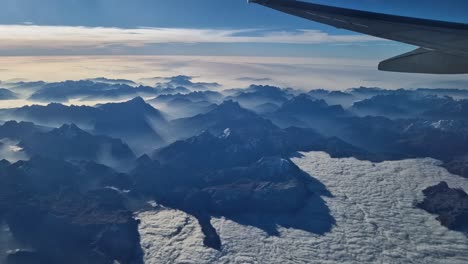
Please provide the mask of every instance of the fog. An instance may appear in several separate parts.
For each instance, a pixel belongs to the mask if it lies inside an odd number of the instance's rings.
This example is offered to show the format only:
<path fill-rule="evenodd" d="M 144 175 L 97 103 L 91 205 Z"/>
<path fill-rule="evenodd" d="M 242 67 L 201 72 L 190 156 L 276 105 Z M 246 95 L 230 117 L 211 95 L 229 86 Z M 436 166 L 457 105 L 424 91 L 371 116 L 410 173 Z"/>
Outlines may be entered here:
<path fill-rule="evenodd" d="M 8 226 L 2 220 L 0 223 L 0 263 L 6 263 L 6 259 L 8 255 L 8 253 L 13 252 L 18 249 L 24 249 L 15 239 L 11 233 Z"/>
<path fill-rule="evenodd" d="M 22 148 L 21 148 L 16 145 L 20 142 L 12 140 L 11 140 L 5 138 L 0 140 L 0 159 L 5 159 L 9 161 L 10 162 L 16 162 L 20 160 L 28 160 L 29 156 L 24 152 Z"/>

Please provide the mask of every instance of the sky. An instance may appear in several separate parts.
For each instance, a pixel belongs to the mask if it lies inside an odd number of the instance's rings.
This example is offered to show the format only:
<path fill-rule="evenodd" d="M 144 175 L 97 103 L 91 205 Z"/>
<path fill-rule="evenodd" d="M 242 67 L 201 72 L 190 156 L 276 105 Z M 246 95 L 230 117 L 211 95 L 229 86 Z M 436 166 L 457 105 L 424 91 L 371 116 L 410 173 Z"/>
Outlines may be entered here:
<path fill-rule="evenodd" d="M 32 76 L 15 76 L 39 73 L 32 68 L 42 68 L 37 59 L 31 60 L 36 64 L 25 67 L 24 62 L 17 66 L 11 56 L 56 57 L 68 58 L 72 56 L 189 56 L 250 57 L 269 58 L 273 57 L 314 59 L 325 65 L 340 65 L 337 59 L 343 60 L 341 64 L 351 60 L 370 69 L 366 76 L 356 75 L 354 85 L 376 73 L 373 63 L 408 51 L 414 48 L 410 46 L 337 29 L 285 14 L 254 4 L 248 4 L 246 0 L 40 0 L 3 0 L 0 4 L 0 62 L 12 65 L 0 70 L 0 80 L 11 78 L 32 78 Z M 408 0 L 315 0 L 316 3 L 394 14 L 468 23 L 466 13 L 468 2 L 464 0 Z M 44 73 L 44 79 L 53 78 L 53 72 Z M 405 83 L 389 83 L 389 86 L 404 86 Z M 328 86 L 342 86 L 347 83 L 332 83 Z M 30 69 L 21 71 L 21 67 Z"/>

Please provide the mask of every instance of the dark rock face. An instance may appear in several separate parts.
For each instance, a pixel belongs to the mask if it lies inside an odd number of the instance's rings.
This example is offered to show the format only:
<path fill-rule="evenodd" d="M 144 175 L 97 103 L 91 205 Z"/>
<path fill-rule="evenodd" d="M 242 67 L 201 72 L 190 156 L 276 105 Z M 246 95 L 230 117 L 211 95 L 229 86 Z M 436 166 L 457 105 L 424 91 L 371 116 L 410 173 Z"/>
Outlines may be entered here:
<path fill-rule="evenodd" d="M 249 165 L 228 167 L 227 162 L 221 166 L 217 164 L 206 164 L 205 160 L 199 162 L 205 162 L 200 168 L 195 163 L 184 164 L 182 168 L 175 168 L 146 160 L 132 174 L 136 183 L 135 190 L 144 190 L 146 194 L 154 197 L 164 205 L 182 210 L 196 217 L 200 224 L 205 237 L 204 244 L 215 249 L 221 249 L 221 240 L 210 222 L 211 216 L 223 216 L 237 220 L 245 214 L 251 213 L 272 215 L 271 219 L 259 222 L 244 220 L 245 224 L 253 225 L 266 230 L 273 235 L 277 233 L 276 226 L 284 224 L 280 222 L 276 223 L 274 216 L 297 213 L 305 206 L 311 196 L 329 195 L 325 187 L 303 172 L 289 160 L 278 157 L 265 157 Z M 322 231 L 327 232 L 335 222 L 326 210 L 322 216 L 330 219 L 328 229 Z M 305 227 L 289 224 L 291 228 L 297 228 L 315 232 Z M 322 201 L 318 197 L 317 202 Z"/>
<path fill-rule="evenodd" d="M 96 263 L 111 263 L 114 259 L 126 264 L 138 258 L 139 238 L 136 220 L 132 219 L 132 214 L 121 207 L 117 207 L 114 203 L 118 203 L 116 195 L 104 192 L 115 192 L 110 190 L 103 190 L 98 192 L 81 195 L 68 194 L 55 197 L 40 197 L 44 199 L 39 203 L 33 200 L 15 210 L 11 210 L 6 217 L 8 223 L 14 235 L 22 242 L 33 245 L 44 259 L 50 260 L 50 263 L 86 263 L 90 260 Z M 61 253 L 57 254 L 54 249 L 60 249 Z"/>
<path fill-rule="evenodd" d="M 80 167 L 61 161 L 35 158 L 30 161 L 4 165 L 0 175 L 0 209 L 15 238 L 23 244 L 28 245 L 34 248 L 35 252 L 20 252 L 9 256 L 9 263 L 29 263 L 33 259 L 41 263 L 93 263 L 100 264 L 118 262 L 123 263 L 141 263 L 141 251 L 139 243 L 138 222 L 133 218 L 132 212 L 125 208 L 125 197 L 116 191 L 106 188 L 107 184 L 112 184 L 112 177 L 119 182 L 122 175 L 101 169 L 99 173 L 95 168 L 103 165 L 84 165 Z"/>
<path fill-rule="evenodd" d="M 280 213 L 285 212 L 292 212 L 301 209 L 307 201 L 307 196 L 311 194 L 306 185 L 307 179 L 297 167 L 288 160 L 277 157 L 267 157 L 262 159 L 248 167 L 240 167 L 223 170 L 214 173 L 206 178 L 206 183 L 209 187 L 202 190 L 211 196 L 210 211 L 225 215 L 235 214 L 249 212 Z"/>
<path fill-rule="evenodd" d="M 61 127 L 45 133 L 36 133 L 22 139 L 19 144 L 29 155 L 40 155 L 56 159 L 66 159 L 89 160 L 96 161 L 102 159 L 101 155 L 117 161 L 132 161 L 135 157 L 131 149 L 120 140 L 111 138 L 106 136 L 94 136 L 84 131 L 72 124 L 73 125 L 64 125 Z"/>
<path fill-rule="evenodd" d="M 445 162 L 442 166 L 445 168 L 450 172 L 466 178 L 468 178 L 468 157 L 460 157 L 447 162 Z"/>
<path fill-rule="evenodd" d="M 21 140 L 29 137 L 35 134 L 40 132 L 44 132 L 46 129 L 35 125 L 34 123 L 30 122 L 24 122 L 8 121 L 3 124 L 0 128 L 0 138 L 7 138 L 15 140 Z"/>
<path fill-rule="evenodd" d="M 468 232 L 468 195 L 463 190 L 450 188 L 446 182 L 442 182 L 437 185 L 428 188 L 423 191 L 425 197 L 424 201 L 418 204 L 419 207 L 432 214 L 438 215 L 437 220 L 450 229 Z"/>

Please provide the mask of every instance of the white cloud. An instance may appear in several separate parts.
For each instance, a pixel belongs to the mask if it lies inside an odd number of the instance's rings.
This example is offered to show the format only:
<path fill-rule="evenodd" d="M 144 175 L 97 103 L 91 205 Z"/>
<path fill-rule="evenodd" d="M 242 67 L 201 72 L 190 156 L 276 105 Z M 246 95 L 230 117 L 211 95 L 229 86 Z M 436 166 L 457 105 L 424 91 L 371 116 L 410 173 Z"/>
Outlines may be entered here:
<path fill-rule="evenodd" d="M 383 41 L 377 38 L 363 35 L 335 35 L 316 30 L 276 31 L 268 31 L 256 29 L 201 29 L 179 28 L 129 28 L 66 26 L 45 26 L 26 24 L 20 25 L 0 25 L 0 48 L 4 49 L 23 48 L 99 48 L 111 46 L 118 46 L 139 47 L 151 44 L 172 43 L 268 43 L 301 44 L 340 43 L 350 43 L 376 41 Z"/>
<path fill-rule="evenodd" d="M 28 155 L 24 152 L 22 148 L 21 148 L 16 145 L 20 142 L 10 140 L 8 139 L 1 139 L 0 142 L 0 159 L 5 159 L 11 162 L 16 162 L 20 160 L 27 160 L 29 159 Z"/>
<path fill-rule="evenodd" d="M 280 236 L 269 236 L 262 230 L 240 224 L 224 218 L 216 218 L 211 221 L 224 242 L 222 252 L 203 247 L 201 230 L 195 219 L 179 211 L 171 210 L 140 213 L 139 217 L 142 221 L 139 227 L 144 253 L 145 263 L 325 263 L 466 263 L 468 256 L 468 239 L 464 234 L 448 230 L 437 221 L 435 216 L 415 207 L 414 203 L 423 199 L 422 189 L 446 180 L 452 189 L 458 187 L 468 190 L 468 182 L 463 178 L 450 174 L 444 169 L 437 166 L 440 162 L 430 159 L 405 160 L 374 163 L 352 159 L 333 159 L 325 153 L 304 153 L 304 158 L 295 158 L 294 162 L 302 169 L 323 183 L 335 197 L 325 198 L 337 225 L 323 236 L 291 228 L 279 228 Z M 315 213 L 307 216 L 304 221 L 319 222 L 321 217 Z M 314 213 L 314 204 L 308 205 Z"/>

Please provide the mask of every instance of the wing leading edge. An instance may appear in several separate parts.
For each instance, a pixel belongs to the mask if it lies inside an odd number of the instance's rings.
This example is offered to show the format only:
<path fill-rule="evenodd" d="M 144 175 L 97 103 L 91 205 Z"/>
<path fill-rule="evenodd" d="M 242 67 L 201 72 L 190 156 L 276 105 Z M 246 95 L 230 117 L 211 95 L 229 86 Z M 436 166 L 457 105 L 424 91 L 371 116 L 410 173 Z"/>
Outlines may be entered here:
<path fill-rule="evenodd" d="M 468 73 L 468 24 L 423 19 L 376 13 L 329 6 L 293 0 L 249 0 L 249 2 L 266 6 L 279 11 L 321 23 L 381 38 L 400 42 L 421 47 L 411 52 L 386 60 L 379 65 L 379 70 L 390 71 L 420 73 L 449 74 L 455 74 Z"/>

